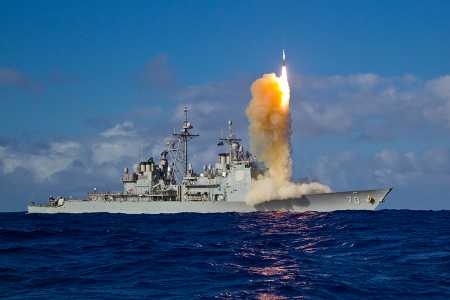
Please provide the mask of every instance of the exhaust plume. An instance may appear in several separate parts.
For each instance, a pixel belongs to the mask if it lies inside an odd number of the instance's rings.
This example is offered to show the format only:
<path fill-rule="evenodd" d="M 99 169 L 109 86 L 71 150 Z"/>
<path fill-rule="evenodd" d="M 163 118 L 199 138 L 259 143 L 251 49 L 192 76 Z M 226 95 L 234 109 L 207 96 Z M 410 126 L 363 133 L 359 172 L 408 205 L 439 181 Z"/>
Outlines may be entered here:
<path fill-rule="evenodd" d="M 290 153 L 290 137 L 291 133 L 289 108 L 290 96 L 290 89 L 287 74 L 287 68 L 285 62 L 285 56 L 283 50 L 283 61 L 281 73 L 279 77 L 275 73 L 265 74 L 260 78 L 253 82 L 251 88 L 252 98 L 246 110 L 247 117 L 249 121 L 249 133 L 252 151 L 256 156 L 258 160 L 263 161 L 268 169 L 265 174 L 261 175 L 253 182 L 250 190 L 246 198 L 247 203 L 252 205 L 266 201 L 300 197 L 305 194 L 330 192 L 332 190 L 327 186 L 317 182 L 305 183 L 294 183 L 291 181 L 292 171 L 292 161 Z"/>

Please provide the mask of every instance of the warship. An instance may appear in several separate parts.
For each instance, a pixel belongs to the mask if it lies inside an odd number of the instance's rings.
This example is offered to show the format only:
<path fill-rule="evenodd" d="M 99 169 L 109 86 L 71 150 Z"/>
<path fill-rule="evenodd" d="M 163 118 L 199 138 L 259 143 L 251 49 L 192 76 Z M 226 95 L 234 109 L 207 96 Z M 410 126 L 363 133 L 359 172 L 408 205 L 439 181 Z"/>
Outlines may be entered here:
<path fill-rule="evenodd" d="M 199 135 L 192 133 L 193 126 L 188 117 L 188 110 L 185 106 L 184 111 L 185 118 L 180 131 L 173 134 L 167 143 L 167 149 L 161 152 L 158 163 L 152 158 L 139 162 L 132 171 L 125 167 L 122 177 L 123 190 L 118 192 L 101 192 L 97 191 L 89 192 L 85 199 L 69 199 L 61 196 L 49 198 L 48 202 L 44 204 L 33 203 L 28 204 L 28 213 L 115 213 L 140 214 L 180 213 L 184 212 L 199 213 L 217 213 L 234 212 L 243 213 L 259 211 L 293 211 L 291 212 L 350 210 L 374 210 L 385 198 L 392 188 L 313 194 L 307 194 L 297 198 L 278 200 L 271 200 L 253 205 L 247 204 L 246 197 L 254 180 L 261 174 L 265 172 L 265 168 L 249 151 L 245 151 L 241 140 L 233 133 L 232 122 L 228 121 L 228 134 L 218 139 L 217 146 L 226 147 L 225 151 L 220 152 L 214 165 L 210 164 L 204 166 L 202 172 L 197 174 L 189 162 L 188 149 L 189 141 Z"/>
<path fill-rule="evenodd" d="M 325 212 L 339 210 L 375 210 L 393 188 L 341 192 L 311 193 L 285 199 L 272 199 L 254 204 L 246 200 L 253 184 L 260 175 L 264 175 L 268 170 L 254 155 L 244 149 L 241 139 L 234 134 L 231 121 L 228 122 L 228 133 L 218 139 L 217 146 L 227 148 L 218 154 L 215 164 L 204 165 L 202 172 L 196 173 L 189 162 L 188 149 L 189 142 L 199 135 L 192 132 L 193 126 L 188 117 L 188 108 L 184 106 L 184 121 L 180 131 L 173 133 L 167 144 L 167 149 L 161 152 L 158 163 L 152 158 L 138 162 L 132 171 L 125 167 L 122 177 L 123 190 L 118 192 L 88 192 L 86 199 L 74 199 L 61 196 L 49 198 L 47 203 L 41 204 L 31 202 L 28 206 L 28 213 L 118 213 L 135 214 L 186 213 L 219 213 L 232 212 L 243 213 L 259 211 L 288 211 L 297 212 L 314 211 Z M 286 57 L 283 49 L 282 71 L 286 72 Z"/>

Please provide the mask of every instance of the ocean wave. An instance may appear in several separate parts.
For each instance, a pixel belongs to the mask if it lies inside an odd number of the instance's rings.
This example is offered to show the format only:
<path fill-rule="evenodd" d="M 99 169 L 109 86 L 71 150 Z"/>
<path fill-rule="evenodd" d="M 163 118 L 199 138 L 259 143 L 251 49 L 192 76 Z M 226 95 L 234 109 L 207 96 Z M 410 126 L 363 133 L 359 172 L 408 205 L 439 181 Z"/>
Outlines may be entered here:
<path fill-rule="evenodd" d="M 400 299 L 450 299 L 450 212 L 385 210 L 373 212 L 301 213 L 197 214 L 156 215 L 111 215 L 107 214 L 73 215 L 28 215 L 21 213 L 0 213 L 0 297 L 15 299 L 35 298 L 126 299 L 240 299 Z"/>

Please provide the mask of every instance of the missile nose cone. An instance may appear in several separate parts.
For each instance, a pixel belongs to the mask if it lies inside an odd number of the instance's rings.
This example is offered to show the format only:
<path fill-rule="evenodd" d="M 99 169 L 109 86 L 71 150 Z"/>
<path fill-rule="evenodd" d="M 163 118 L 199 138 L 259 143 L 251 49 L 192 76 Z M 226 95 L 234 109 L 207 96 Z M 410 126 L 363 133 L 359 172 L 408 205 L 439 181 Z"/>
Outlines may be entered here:
<path fill-rule="evenodd" d="M 285 66 L 286 64 L 286 58 L 284 48 L 282 51 L 282 65 Z"/>

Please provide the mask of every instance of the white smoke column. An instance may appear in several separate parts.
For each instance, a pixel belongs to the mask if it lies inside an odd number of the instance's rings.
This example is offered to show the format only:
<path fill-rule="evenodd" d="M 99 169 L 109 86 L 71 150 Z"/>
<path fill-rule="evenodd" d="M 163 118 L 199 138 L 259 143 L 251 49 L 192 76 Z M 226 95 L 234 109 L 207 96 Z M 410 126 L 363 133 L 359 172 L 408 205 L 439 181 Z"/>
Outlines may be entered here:
<path fill-rule="evenodd" d="M 305 194 L 329 192 L 332 190 L 327 186 L 316 182 L 308 183 L 295 183 L 291 182 L 292 168 L 292 163 L 290 153 L 290 119 L 289 112 L 290 90 L 287 75 L 287 70 L 285 65 L 283 65 L 280 78 L 273 73 L 269 74 L 265 74 L 254 82 L 251 87 L 252 98 L 247 108 L 246 112 L 249 123 L 249 133 L 251 141 L 252 152 L 256 155 L 257 159 L 263 161 L 268 168 L 266 174 L 259 176 L 257 180 L 253 182 L 246 199 L 247 203 L 254 204 L 270 200 L 300 197 Z"/>

